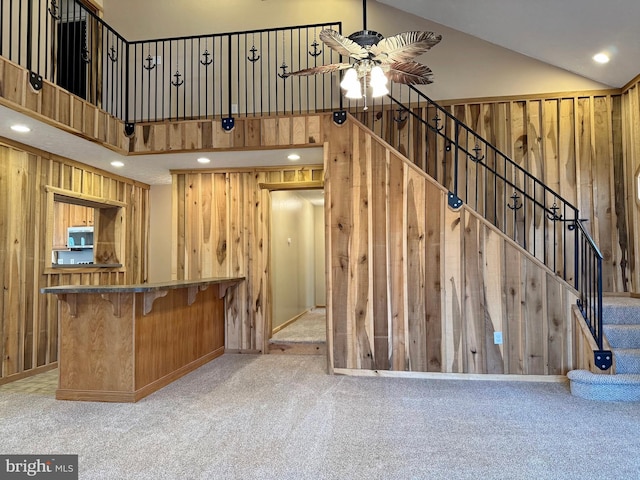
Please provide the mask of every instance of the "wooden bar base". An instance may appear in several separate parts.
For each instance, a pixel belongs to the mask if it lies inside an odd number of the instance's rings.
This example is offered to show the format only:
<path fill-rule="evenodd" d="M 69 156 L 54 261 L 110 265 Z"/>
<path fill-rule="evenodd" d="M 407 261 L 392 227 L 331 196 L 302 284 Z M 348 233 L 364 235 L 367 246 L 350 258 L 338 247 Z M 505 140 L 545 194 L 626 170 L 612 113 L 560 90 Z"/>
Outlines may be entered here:
<path fill-rule="evenodd" d="M 224 292 L 240 280 L 221 279 L 200 282 L 178 282 L 170 285 L 158 286 L 53 287 L 42 291 L 59 295 L 59 387 L 56 393 L 56 399 L 115 402 L 136 402 L 224 353 L 225 333 L 225 319 Z"/>

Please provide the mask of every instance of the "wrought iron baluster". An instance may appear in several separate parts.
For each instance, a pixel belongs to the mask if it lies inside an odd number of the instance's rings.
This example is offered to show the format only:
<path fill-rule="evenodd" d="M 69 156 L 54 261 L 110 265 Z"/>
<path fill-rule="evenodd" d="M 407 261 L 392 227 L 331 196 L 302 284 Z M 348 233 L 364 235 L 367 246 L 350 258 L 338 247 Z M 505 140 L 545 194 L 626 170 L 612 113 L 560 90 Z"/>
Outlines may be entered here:
<path fill-rule="evenodd" d="M 111 46 L 107 55 L 110 60 L 114 63 L 116 63 L 118 59 L 118 55 L 116 49 L 115 50 L 114 46 Z"/>
<path fill-rule="evenodd" d="M 147 64 L 148 65 L 143 65 L 143 68 L 149 71 L 155 68 L 156 67 L 156 63 L 154 58 L 149 54 L 146 58 L 145 61 Z"/>
<path fill-rule="evenodd" d="M 52 6 L 48 7 L 48 11 L 52 17 L 56 20 L 61 20 L 61 14 L 59 10 L 59 5 L 58 5 L 56 0 L 51 0 L 51 5 Z"/>
<path fill-rule="evenodd" d="M 479 144 L 476 143 L 475 148 L 471 149 L 475 152 L 475 156 L 473 156 L 469 155 L 469 158 L 476 163 L 483 161 L 485 157 L 484 153 L 482 156 L 479 155 L 482 149 L 479 145 Z"/>
<path fill-rule="evenodd" d="M 247 60 L 253 63 L 257 62 L 260 58 L 260 55 L 256 55 L 256 54 L 258 51 L 258 49 L 253 45 L 250 50 L 251 54 L 252 54 L 251 57 L 247 57 Z"/>
<path fill-rule="evenodd" d="M 177 68 L 175 75 L 171 75 L 177 80 L 171 82 L 172 85 L 177 88 L 184 84 L 184 80 L 180 80 L 182 76 L 182 75 Z"/>
<path fill-rule="evenodd" d="M 212 54 L 207 50 L 209 49 L 205 49 L 205 51 L 202 55 L 202 57 L 205 57 L 199 62 L 204 66 L 208 66 L 212 64 L 214 60 Z M 208 58 L 211 56 L 211 59 Z"/>
<path fill-rule="evenodd" d="M 311 45 L 312 49 L 313 47 L 313 52 L 310 51 L 308 52 L 310 56 L 314 57 L 318 57 L 322 52 L 322 50 L 318 50 L 318 46 L 320 45 L 314 37 L 314 41 Z"/>
<path fill-rule="evenodd" d="M 398 123 L 401 123 L 408 119 L 407 109 L 405 108 L 399 108 L 395 110 L 398 112 L 398 115 L 393 117 L 393 120 Z"/>

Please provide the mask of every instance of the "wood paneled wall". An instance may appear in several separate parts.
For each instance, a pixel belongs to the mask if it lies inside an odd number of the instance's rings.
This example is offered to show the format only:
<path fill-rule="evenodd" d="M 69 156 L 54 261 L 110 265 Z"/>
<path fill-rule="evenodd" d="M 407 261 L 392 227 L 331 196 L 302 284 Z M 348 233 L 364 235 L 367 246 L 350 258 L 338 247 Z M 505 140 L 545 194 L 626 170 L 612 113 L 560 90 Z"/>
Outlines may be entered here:
<path fill-rule="evenodd" d="M 620 95 L 610 92 L 585 94 L 573 94 L 523 99 L 497 99 L 441 102 L 448 111 L 470 127 L 518 164 L 579 209 L 581 218 L 587 219 L 584 225 L 596 242 L 604 255 L 603 270 L 603 288 L 605 292 L 635 291 L 640 285 L 632 281 L 631 271 L 634 267 L 629 261 L 629 230 L 626 218 L 627 199 L 621 123 L 623 112 Z M 539 235 L 532 228 L 528 235 Z M 436 113 L 430 112 L 428 118 L 432 118 Z M 527 243 L 533 245 L 533 236 Z M 504 205 L 499 205 L 497 210 L 504 209 Z"/>
<path fill-rule="evenodd" d="M 142 123 L 136 124 L 135 134 L 131 143 L 131 154 L 143 154 L 163 152 L 195 151 L 217 148 L 229 149 L 242 148 L 247 149 L 322 144 L 322 120 L 325 115 L 312 114 L 282 117 L 241 117 L 235 119 L 235 128 L 230 132 L 224 131 L 220 119 L 208 119 L 176 122 Z"/>
<path fill-rule="evenodd" d="M 224 171 L 173 172 L 173 238 L 172 279 L 195 279 L 220 276 L 246 277 L 237 287 L 229 290 L 226 296 L 227 321 L 225 350 L 247 352 L 264 351 L 267 334 L 271 329 L 270 248 L 270 193 L 260 184 L 294 184 L 300 182 L 323 181 L 323 165 L 313 167 L 246 169 L 232 169 Z"/>
<path fill-rule="evenodd" d="M 616 178 L 616 182 L 624 182 L 626 197 L 622 200 L 616 196 L 616 208 L 619 208 L 618 203 L 626 209 L 623 219 L 627 222 L 629 234 L 629 252 L 628 259 L 631 271 L 630 275 L 632 283 L 635 288 L 631 291 L 640 292 L 640 185 L 637 180 L 640 173 L 640 79 L 635 79 L 622 94 L 622 106 L 623 112 L 621 129 L 623 140 L 624 169 Z"/>
<path fill-rule="evenodd" d="M 148 213 L 148 186 L 108 174 L 99 170 L 49 154 L 13 144 L 0 144 L 0 270 L 3 276 L 4 295 L 0 296 L 1 323 L 0 358 L 2 358 L 0 381 L 12 376 L 17 377 L 37 368 L 52 364 L 57 361 L 57 302 L 54 296 L 40 294 L 40 288 L 57 285 L 141 283 L 146 280 Z M 117 270 L 83 269 L 71 274 L 68 269 L 63 273 L 45 273 L 52 263 L 45 228 L 50 214 L 45 189 L 47 185 L 108 200 L 124 202 L 126 211 L 126 238 L 124 246 L 124 268 Z"/>
<path fill-rule="evenodd" d="M 456 212 L 447 206 L 447 192 L 361 126 L 351 121 L 341 127 L 331 125 L 326 176 L 326 187 L 329 272 L 328 279 L 329 315 L 333 330 L 332 364 L 335 368 L 432 372 L 522 374 L 564 374 L 572 367 L 573 355 L 571 348 L 572 328 L 569 306 L 576 301 L 574 291 L 477 215 L 464 207 Z M 494 345 L 494 332 L 502 332 L 503 344 Z"/>
<path fill-rule="evenodd" d="M 123 154 L 129 151 L 130 145 L 130 139 L 124 134 L 124 123 L 95 106 L 59 87 L 45 80 L 41 91 L 35 92 L 29 82 L 29 71 L 0 56 L 0 104 L 34 117 L 55 127 L 83 137 Z"/>

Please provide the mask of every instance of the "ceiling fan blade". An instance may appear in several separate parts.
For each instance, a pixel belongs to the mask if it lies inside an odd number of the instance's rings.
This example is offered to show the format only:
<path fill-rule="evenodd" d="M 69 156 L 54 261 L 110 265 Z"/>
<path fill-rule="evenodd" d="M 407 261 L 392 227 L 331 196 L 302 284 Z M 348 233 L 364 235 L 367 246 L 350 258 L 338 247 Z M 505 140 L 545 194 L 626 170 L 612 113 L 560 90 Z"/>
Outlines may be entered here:
<path fill-rule="evenodd" d="M 411 31 L 395 35 L 381 40 L 378 44 L 371 47 L 370 51 L 375 60 L 385 63 L 407 62 L 427 51 L 433 46 L 437 44 L 441 41 L 442 37 L 432 32 Z"/>
<path fill-rule="evenodd" d="M 369 57 L 369 52 L 363 47 L 348 38 L 333 30 L 325 29 L 320 32 L 319 37 L 325 45 L 343 56 L 349 56 L 356 59 L 364 59 Z"/>
<path fill-rule="evenodd" d="M 301 70 L 294 72 L 289 72 L 284 74 L 285 78 L 289 76 L 308 76 L 318 74 L 322 74 L 329 73 L 349 68 L 354 65 L 347 63 L 340 63 L 338 64 L 332 64 L 314 67 Z"/>
<path fill-rule="evenodd" d="M 399 63 L 394 63 L 388 66 L 387 76 L 392 82 L 410 85 L 424 85 L 433 83 L 433 73 L 430 68 L 417 62 L 401 62 Z"/>

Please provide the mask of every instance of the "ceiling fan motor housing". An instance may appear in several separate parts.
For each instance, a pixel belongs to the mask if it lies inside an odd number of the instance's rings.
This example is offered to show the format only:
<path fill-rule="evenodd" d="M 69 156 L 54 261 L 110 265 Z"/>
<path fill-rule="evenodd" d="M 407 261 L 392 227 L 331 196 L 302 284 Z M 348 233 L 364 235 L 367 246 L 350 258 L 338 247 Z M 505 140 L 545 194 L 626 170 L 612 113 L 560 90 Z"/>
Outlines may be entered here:
<path fill-rule="evenodd" d="M 348 38 L 357 44 L 365 48 L 370 47 L 379 43 L 384 37 L 383 35 L 377 32 L 369 30 L 363 30 L 356 32 L 352 33 Z"/>

